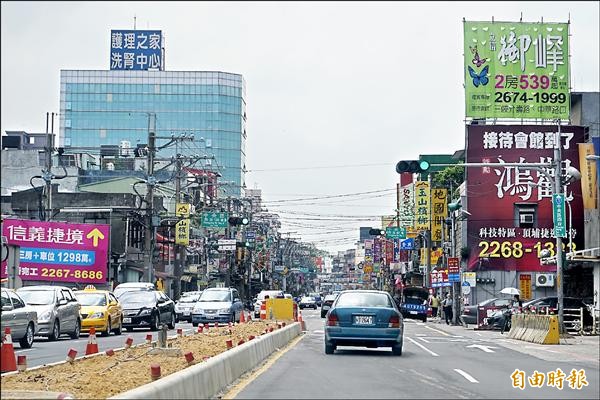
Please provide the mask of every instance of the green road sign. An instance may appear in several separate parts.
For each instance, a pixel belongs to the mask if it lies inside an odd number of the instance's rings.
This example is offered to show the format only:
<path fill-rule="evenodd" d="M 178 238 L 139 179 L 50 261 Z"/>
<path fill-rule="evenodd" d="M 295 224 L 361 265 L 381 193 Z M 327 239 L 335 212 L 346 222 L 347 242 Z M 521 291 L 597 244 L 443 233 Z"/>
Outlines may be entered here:
<path fill-rule="evenodd" d="M 201 214 L 201 226 L 208 228 L 226 228 L 228 225 L 228 213 L 224 212 L 205 212 Z"/>
<path fill-rule="evenodd" d="M 555 237 L 560 237 L 565 238 L 566 236 L 565 198 L 564 194 L 553 194 L 553 198 L 552 203 L 553 207 L 553 211 L 554 231 Z"/>
<path fill-rule="evenodd" d="M 386 237 L 389 239 L 406 239 L 406 228 L 404 227 L 388 227 L 386 230 Z"/>

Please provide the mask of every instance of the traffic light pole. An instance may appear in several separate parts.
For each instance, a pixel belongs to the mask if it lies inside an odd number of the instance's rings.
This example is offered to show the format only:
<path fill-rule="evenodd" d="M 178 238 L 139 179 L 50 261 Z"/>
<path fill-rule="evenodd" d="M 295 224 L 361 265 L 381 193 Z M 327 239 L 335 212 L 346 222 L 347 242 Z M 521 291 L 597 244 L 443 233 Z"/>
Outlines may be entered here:
<path fill-rule="evenodd" d="M 153 269 L 153 256 L 155 244 L 155 233 L 153 217 L 154 217 L 154 181 L 153 177 L 154 169 L 154 157 L 156 150 L 155 142 L 156 134 L 156 115 L 152 113 L 148 115 L 148 145 L 147 168 L 147 172 L 148 178 L 147 182 L 146 197 L 145 201 L 147 206 L 146 213 L 145 242 L 145 248 L 147 257 L 146 270 L 146 281 L 152 283 L 153 281 L 153 277 L 154 273 Z"/>
<path fill-rule="evenodd" d="M 557 280 L 557 291 L 558 311 L 559 333 L 564 333 L 564 309 L 563 270 L 564 266 L 562 237 L 556 234 L 556 250 Z M 560 120 L 558 123 L 558 146 L 555 147 L 554 152 L 554 188 L 553 192 L 556 194 L 563 194 L 563 187 L 561 181 L 561 169 L 562 159 L 560 134 L 561 136 L 560 124 Z M 571 247 L 568 251 L 572 251 Z"/>

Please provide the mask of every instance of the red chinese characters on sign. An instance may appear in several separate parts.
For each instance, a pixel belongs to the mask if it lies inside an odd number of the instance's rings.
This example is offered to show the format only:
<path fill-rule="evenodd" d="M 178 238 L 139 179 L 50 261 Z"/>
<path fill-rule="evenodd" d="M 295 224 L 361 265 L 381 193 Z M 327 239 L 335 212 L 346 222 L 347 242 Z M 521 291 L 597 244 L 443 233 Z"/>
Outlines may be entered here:
<path fill-rule="evenodd" d="M 451 284 L 449 281 L 448 274 L 448 270 L 442 269 L 440 270 L 434 271 L 430 274 L 431 278 L 431 287 L 435 288 L 437 287 L 441 287 L 450 286 Z"/>

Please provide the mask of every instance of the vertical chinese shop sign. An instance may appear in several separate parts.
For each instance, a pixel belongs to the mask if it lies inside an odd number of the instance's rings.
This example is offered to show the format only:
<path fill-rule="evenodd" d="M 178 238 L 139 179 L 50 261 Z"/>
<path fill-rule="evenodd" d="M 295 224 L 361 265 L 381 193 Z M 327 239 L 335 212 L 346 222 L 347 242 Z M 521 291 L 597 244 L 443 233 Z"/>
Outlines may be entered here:
<path fill-rule="evenodd" d="M 12 219 L 3 220 L 2 235 L 6 237 L 9 245 L 20 246 L 20 260 L 19 275 L 22 280 L 65 282 L 96 283 L 106 283 L 110 226 L 105 224 L 80 224 Z M 7 262 L 2 262 L 0 277 L 7 277 Z"/>
<path fill-rule="evenodd" d="M 570 109 L 569 82 L 569 25 L 565 23 L 529 23 L 464 21 L 464 67 L 466 116 L 474 118 L 560 119 L 568 120 Z"/>
<path fill-rule="evenodd" d="M 429 230 L 431 225 L 430 224 L 430 190 L 429 183 L 425 181 L 417 181 L 415 184 L 415 228 L 420 231 Z"/>

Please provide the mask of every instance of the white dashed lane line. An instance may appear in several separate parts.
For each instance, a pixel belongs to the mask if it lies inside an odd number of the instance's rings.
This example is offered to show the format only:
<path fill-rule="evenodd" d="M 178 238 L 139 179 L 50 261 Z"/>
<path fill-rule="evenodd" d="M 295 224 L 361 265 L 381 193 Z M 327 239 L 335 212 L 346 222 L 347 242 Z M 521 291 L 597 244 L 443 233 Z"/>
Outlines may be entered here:
<path fill-rule="evenodd" d="M 460 369 L 454 369 L 454 371 L 455 371 L 462 376 L 467 380 L 472 383 L 479 383 L 478 381 L 469 374 L 464 371 Z"/>
<path fill-rule="evenodd" d="M 424 350 L 429 353 L 433 356 L 439 356 L 438 354 L 430 350 L 410 337 L 406 337 L 408 340 Z"/>

